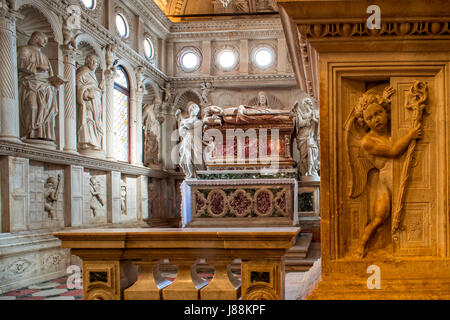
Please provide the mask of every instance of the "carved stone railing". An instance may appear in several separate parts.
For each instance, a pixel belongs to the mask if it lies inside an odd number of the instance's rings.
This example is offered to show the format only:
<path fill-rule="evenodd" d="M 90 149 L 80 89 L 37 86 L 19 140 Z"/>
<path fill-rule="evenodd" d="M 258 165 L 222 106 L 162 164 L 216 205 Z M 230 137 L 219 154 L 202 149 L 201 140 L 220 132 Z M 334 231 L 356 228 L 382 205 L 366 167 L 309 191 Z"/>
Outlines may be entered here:
<path fill-rule="evenodd" d="M 287 228 L 206 228 L 164 229 L 115 229 L 66 231 L 54 233 L 62 242 L 62 248 L 71 248 L 71 253 L 80 257 L 83 261 L 83 296 L 85 300 L 108 299 L 123 300 L 235 300 L 240 298 L 244 300 L 269 299 L 284 299 L 284 256 L 289 248 L 293 245 L 300 228 L 289 227 Z M 208 264 L 214 266 L 214 277 L 209 283 L 198 277 L 196 271 L 196 262 L 200 259 L 205 259 Z M 159 263 L 166 258 L 179 269 L 176 277 L 172 283 L 162 276 L 159 269 Z M 230 274 L 230 263 L 235 259 L 241 259 L 241 283 Z M 141 268 L 138 276 L 136 266 Z"/>

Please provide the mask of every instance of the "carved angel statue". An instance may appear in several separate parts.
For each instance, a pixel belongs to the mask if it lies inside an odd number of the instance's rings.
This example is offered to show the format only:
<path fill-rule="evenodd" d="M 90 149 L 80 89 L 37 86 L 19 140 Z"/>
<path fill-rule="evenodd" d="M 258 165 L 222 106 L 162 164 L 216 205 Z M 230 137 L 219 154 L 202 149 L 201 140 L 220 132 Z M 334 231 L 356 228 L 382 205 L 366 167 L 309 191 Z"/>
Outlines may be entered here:
<path fill-rule="evenodd" d="M 300 154 L 299 168 L 301 176 L 318 176 L 319 166 L 320 168 L 319 159 L 319 149 L 318 145 L 319 127 L 319 122 L 318 115 L 313 108 L 313 101 L 309 98 L 305 98 L 301 105 L 297 102 L 294 104 L 293 109 L 296 116 L 296 137 L 297 147 Z"/>
<path fill-rule="evenodd" d="M 135 69 L 137 85 L 136 86 L 136 91 L 139 93 L 145 93 L 145 91 L 146 91 L 144 82 L 142 78 L 145 70 L 143 66 L 140 66 Z"/>
<path fill-rule="evenodd" d="M 122 180 L 121 183 L 121 191 L 120 195 L 121 203 L 121 211 L 122 215 L 127 215 L 127 187 L 126 182 Z"/>
<path fill-rule="evenodd" d="M 106 70 L 110 70 L 115 73 L 117 70 L 116 65 L 118 64 L 118 60 L 116 59 L 114 54 L 115 46 L 114 44 L 107 44 L 105 48 L 105 54 Z"/>
<path fill-rule="evenodd" d="M 179 154 L 180 158 L 179 163 L 187 178 L 196 178 L 196 171 L 204 168 L 203 157 L 202 129 L 203 123 L 199 118 L 200 112 L 200 108 L 196 103 L 190 102 L 187 108 L 189 112 L 189 117 L 183 119 L 181 116 L 181 111 L 179 108 L 175 115 L 179 123 L 179 134 L 182 140 L 180 144 Z"/>
<path fill-rule="evenodd" d="M 364 93 L 352 110 L 345 124 L 345 146 L 349 159 L 349 164 L 351 169 L 350 198 L 357 198 L 365 191 L 368 181 L 369 170 L 375 169 L 378 179 L 373 179 L 374 200 L 373 211 L 369 216 L 373 217 L 363 232 L 356 254 L 360 259 L 365 256 L 366 245 L 374 234 L 384 223 L 391 213 L 391 200 L 393 175 L 393 159 L 400 157 L 406 150 L 412 141 L 421 138 L 422 132 L 420 124 L 409 130 L 407 134 L 396 141 L 391 141 L 388 123 L 390 110 L 390 99 L 395 90 L 391 87 L 382 85 L 373 88 Z"/>
<path fill-rule="evenodd" d="M 163 97 L 162 101 L 165 103 L 169 103 L 171 99 L 172 95 L 172 91 L 171 87 L 170 82 L 166 82 L 164 87 L 159 86 L 160 88 L 163 92 Z"/>
<path fill-rule="evenodd" d="M 208 96 L 210 92 L 211 90 L 212 92 L 213 86 L 212 88 L 212 83 L 208 82 L 204 82 L 200 84 L 201 96 L 204 104 L 209 104 L 209 101 Z"/>

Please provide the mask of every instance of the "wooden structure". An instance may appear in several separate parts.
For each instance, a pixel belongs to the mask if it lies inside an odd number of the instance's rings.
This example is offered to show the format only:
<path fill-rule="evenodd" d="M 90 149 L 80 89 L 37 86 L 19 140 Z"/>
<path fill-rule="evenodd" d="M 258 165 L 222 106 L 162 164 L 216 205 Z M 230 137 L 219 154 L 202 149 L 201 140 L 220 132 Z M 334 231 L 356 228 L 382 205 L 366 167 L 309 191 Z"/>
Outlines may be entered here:
<path fill-rule="evenodd" d="M 92 229 L 56 232 L 55 236 L 62 240 L 62 248 L 71 248 L 71 253 L 80 257 L 83 261 L 83 280 L 84 300 L 122 300 L 198 300 L 235 300 L 241 297 L 245 300 L 268 299 L 284 299 L 284 256 L 294 243 L 300 228 L 285 228 L 212 228 L 156 229 Z M 204 259 L 215 268 L 214 277 L 209 284 L 197 276 L 195 266 L 198 259 Z M 179 269 L 176 278 L 172 283 L 161 276 L 158 266 L 162 259 L 167 259 Z M 241 283 L 230 277 L 229 264 L 235 259 L 241 259 Z M 141 271 L 137 275 L 137 265 Z"/>

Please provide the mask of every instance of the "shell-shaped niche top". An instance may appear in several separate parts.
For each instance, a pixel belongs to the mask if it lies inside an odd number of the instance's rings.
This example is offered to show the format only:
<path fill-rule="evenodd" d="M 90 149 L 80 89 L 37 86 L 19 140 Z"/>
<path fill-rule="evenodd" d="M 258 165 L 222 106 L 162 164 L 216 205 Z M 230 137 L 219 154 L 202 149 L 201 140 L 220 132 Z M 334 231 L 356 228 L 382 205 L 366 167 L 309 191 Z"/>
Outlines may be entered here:
<path fill-rule="evenodd" d="M 50 24 L 46 18 L 38 9 L 31 7 L 22 7 L 19 12 L 26 18 L 22 19 L 18 19 L 16 24 L 17 34 L 17 45 L 19 46 L 26 45 L 29 39 L 34 31 L 40 31 L 45 33 L 50 41 L 54 40 L 54 36 L 52 28 Z"/>
<path fill-rule="evenodd" d="M 264 92 L 267 98 L 268 106 L 269 108 L 274 109 L 282 109 L 280 110 L 286 109 L 286 108 L 282 102 L 275 96 L 267 93 L 268 92 Z M 256 96 L 249 100 L 247 103 L 248 106 L 257 106 L 258 104 L 258 95 L 256 95 Z"/>

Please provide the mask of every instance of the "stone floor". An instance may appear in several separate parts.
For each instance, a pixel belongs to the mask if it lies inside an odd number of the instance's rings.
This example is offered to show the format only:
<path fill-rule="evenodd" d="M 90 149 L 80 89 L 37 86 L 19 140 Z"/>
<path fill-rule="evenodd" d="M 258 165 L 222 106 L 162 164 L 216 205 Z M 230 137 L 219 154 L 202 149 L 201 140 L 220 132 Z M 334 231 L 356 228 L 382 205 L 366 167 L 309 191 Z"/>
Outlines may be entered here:
<path fill-rule="evenodd" d="M 0 300 L 82 300 L 83 289 L 67 289 L 67 277 L 63 277 L 54 280 L 27 287 L 0 295 Z M 286 283 L 285 290 L 286 300 L 295 300 L 299 293 L 299 288 L 305 272 L 290 272 L 286 274 Z M 208 281 L 212 279 L 212 274 L 199 274 L 199 276 Z M 168 275 L 167 278 L 173 281 L 174 275 Z"/>

